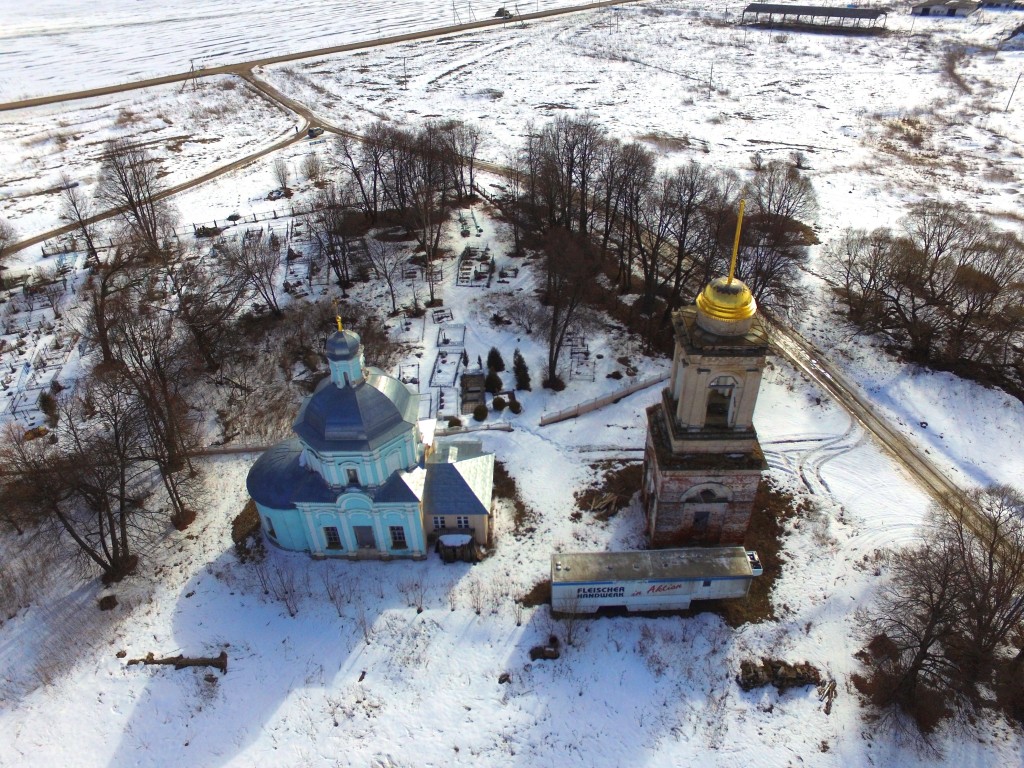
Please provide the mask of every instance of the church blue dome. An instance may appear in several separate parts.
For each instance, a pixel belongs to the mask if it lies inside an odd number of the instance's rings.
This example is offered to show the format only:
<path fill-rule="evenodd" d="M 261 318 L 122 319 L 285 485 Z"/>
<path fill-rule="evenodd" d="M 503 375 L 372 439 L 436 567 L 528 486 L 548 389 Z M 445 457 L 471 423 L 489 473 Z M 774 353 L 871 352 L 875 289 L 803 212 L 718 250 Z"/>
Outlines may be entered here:
<path fill-rule="evenodd" d="M 419 414 L 419 401 L 406 386 L 396 379 L 373 369 L 368 369 L 366 378 L 349 386 L 338 387 L 331 379 L 323 379 L 313 394 L 303 404 L 293 426 L 294 431 L 302 441 L 318 452 L 352 452 L 372 450 L 400 434 L 408 432 L 414 428 Z"/>
<path fill-rule="evenodd" d="M 334 361 L 349 361 L 355 359 L 360 351 L 361 341 L 359 335 L 349 330 L 334 331 L 327 341 L 325 353 L 328 359 Z"/>

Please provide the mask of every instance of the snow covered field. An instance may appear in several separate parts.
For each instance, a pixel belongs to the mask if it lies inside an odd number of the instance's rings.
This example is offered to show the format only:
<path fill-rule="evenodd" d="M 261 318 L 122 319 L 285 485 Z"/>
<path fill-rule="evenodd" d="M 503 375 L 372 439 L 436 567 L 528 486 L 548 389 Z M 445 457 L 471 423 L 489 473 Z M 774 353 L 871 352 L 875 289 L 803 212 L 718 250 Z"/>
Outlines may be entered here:
<path fill-rule="evenodd" d="M 190 66 L 207 67 L 371 39 L 493 17 L 501 2 L 484 3 L 461 0 L 453 4 L 414 0 L 354 2 L 347 0 L 327 0 L 314 3 L 282 2 L 278 0 L 178 0 L 157 4 L 132 0 L 105 0 L 99 3 L 83 3 L 78 0 L 50 0 L 41 4 L 28 4 L 14 0 L 0 1 L 0 102 L 112 84 L 190 70 Z M 521 3 L 506 3 L 510 10 L 525 13 L 570 5 L 569 0 L 531 0 Z"/>
<path fill-rule="evenodd" d="M 847 676 L 857 669 L 852 611 L 871 596 L 877 550 L 913 539 L 928 501 L 830 400 L 777 359 L 766 373 L 755 419 L 775 481 L 812 502 L 810 511 L 787 523 L 784 570 L 774 596 L 778 621 L 731 630 L 716 617 L 584 621 L 577 643 L 557 662 L 528 662 L 528 649 L 561 629 L 544 607 L 526 610 L 517 626 L 513 599 L 546 577 L 552 551 L 637 547 L 642 541 L 642 514 L 636 504 L 605 522 L 577 515 L 574 493 L 594 480 L 596 459 L 638 459 L 644 438 L 643 408 L 657 400 L 657 387 L 579 419 L 541 428 L 539 414 L 622 385 L 606 377 L 624 356 L 645 375 L 667 371 L 667 361 L 644 358 L 628 335 L 597 332 L 590 339 L 595 381 L 573 381 L 565 393 L 521 392 L 522 415 L 503 414 L 515 431 L 481 433 L 487 447 L 506 463 L 534 515 L 532 535 L 514 535 L 509 506 L 499 507 L 497 552 L 483 564 L 313 562 L 305 556 L 270 551 L 268 567 L 292 574 L 301 596 L 297 617 L 262 593 L 252 567 L 238 564 L 230 544 L 230 521 L 245 502 L 244 478 L 252 459 L 243 457 L 206 460 L 209 505 L 186 535 L 174 534 L 150 553 L 143 575 L 115 588 L 121 605 L 110 615 L 95 612 L 96 583 L 54 586 L 51 598 L 20 613 L 0 628 L 0 688 L 7 704 L 0 716 L 0 765 L 337 765 L 363 766 L 552 765 L 935 765 L 934 758 L 880 739 L 863 720 Z M 468 354 L 521 347 L 533 372 L 541 369 L 542 341 L 485 321 L 502 303 L 484 289 L 455 287 L 450 278 L 442 290 L 454 323 L 465 323 Z M 813 690 L 741 692 L 734 680 L 740 660 L 765 655 L 811 661 L 839 683 L 839 697 L 828 717 Z M 946 764 L 1009 765 L 1020 759 L 1020 737 L 985 725 L 982 732 L 943 739 Z M 229 673 L 206 678 L 204 670 L 128 667 L 124 660 L 147 654 L 216 655 L 222 648 L 229 654 Z M 502 229 L 477 210 L 481 237 L 504 263 Z M 425 611 L 417 614 L 405 585 L 422 578 L 426 586 Z M 438 325 L 427 317 L 421 363 L 434 357 Z M 347 599 L 337 609 L 325 595 L 324 579 L 340 582 Z M 505 291 L 529 290 L 534 272 L 526 265 Z M 363 287 L 363 298 L 385 301 L 379 288 Z"/>
<path fill-rule="evenodd" d="M 590 346 L 597 363 L 594 382 L 572 382 L 566 393 L 522 392 L 523 414 L 501 416 L 515 425 L 512 433 L 483 433 L 484 443 L 506 463 L 536 515 L 534 534 L 513 536 L 509 508 L 499 509 L 497 553 L 479 566 L 426 563 L 317 563 L 273 550 L 270 565 L 294 573 L 303 596 L 297 617 L 261 595 L 251 567 L 238 565 L 230 548 L 230 519 L 245 502 L 243 481 L 250 459 L 219 459 L 206 462 L 211 504 L 187 539 L 175 536 L 150 556 L 157 570 L 116 589 L 121 604 L 106 628 L 84 632 L 72 649 L 56 650 L 39 636 L 62 642 L 64 611 L 87 610 L 95 585 L 24 612 L 2 627 L 4 697 L 14 705 L 0 719 L 0 762 L 27 766 L 63 763 L 71 757 L 68 742 L 55 735 L 72 718 L 92 725 L 75 740 L 74 754 L 81 765 L 580 765 L 791 765 L 798 755 L 809 765 L 927 764 L 884 743 L 872 745 L 845 680 L 853 668 L 850 611 L 870 590 L 875 549 L 911 537 L 927 502 L 826 398 L 776 361 L 766 378 L 756 419 L 776 481 L 803 495 L 802 476 L 816 493 L 815 511 L 793 522 L 787 537 L 785 574 L 778 586 L 778 621 L 731 631 L 715 617 L 585 621 L 578 643 L 559 662 L 528 662 L 527 650 L 558 629 L 544 607 L 526 610 L 517 627 L 512 599 L 546 576 L 551 551 L 636 547 L 642 542 L 642 516 L 636 505 L 603 523 L 585 515 L 574 522 L 574 492 L 593 481 L 595 459 L 638 458 L 643 444 L 643 409 L 657 399 L 657 387 L 579 419 L 543 428 L 536 426 L 540 413 L 621 385 L 605 377 L 625 355 L 646 375 L 667 370 L 667 362 L 644 359 L 628 336 L 595 334 Z M 840 698 L 828 717 L 813 691 L 741 693 L 734 680 L 740 659 L 763 654 L 810 660 L 840 682 Z M 443 291 L 454 322 L 466 322 L 469 354 L 519 345 L 535 372 L 544 354 L 538 341 L 486 323 L 496 301 L 480 289 L 447 285 Z M 223 647 L 229 652 L 230 672 L 210 683 L 201 670 L 126 667 L 119 650 L 134 658 L 149 652 L 215 655 Z M 1011 738 L 988 747 L 962 746 L 972 760 L 1000 762 L 1018 748 Z M 338 612 L 324 595 L 323 576 L 340 579 L 351 600 Z M 411 607 L 401 585 L 422 577 L 428 586 L 424 613 Z M 501 232 L 478 213 L 491 249 L 500 248 Z M 424 360 L 432 359 L 437 326 L 428 319 Z M 526 267 L 507 290 L 530 287 L 532 272 Z M 41 687 L 47 661 L 65 672 Z M 865 465 L 872 468 L 872 490 L 859 480 Z M 481 617 L 473 607 L 478 589 L 486 596 Z M 361 616 L 369 621 L 369 644 L 360 626 Z"/>
<path fill-rule="evenodd" d="M 316 562 L 272 550 L 269 566 L 293 574 L 303 595 L 296 618 L 261 592 L 252 569 L 235 561 L 229 523 L 245 502 L 244 478 L 252 457 L 205 460 L 209 505 L 185 534 L 173 534 L 146 556 L 142 575 L 116 588 L 120 605 L 112 614 L 95 611 L 98 584 L 52 578 L 49 596 L 0 625 L 0 765 L 17 766 L 409 766 L 686 765 L 845 766 L 1020 765 L 1024 741 L 1000 724 L 942 735 L 942 759 L 898 745 L 866 723 L 847 676 L 858 668 L 852 611 L 871 597 L 876 550 L 915 539 L 928 500 L 832 401 L 776 359 L 764 379 L 755 420 L 775 482 L 812 501 L 812 510 L 787 523 L 784 570 L 773 597 L 779 621 L 730 630 L 716 617 L 584 621 L 579 642 L 555 662 L 529 662 L 527 650 L 560 628 L 544 607 L 526 610 L 518 627 L 512 599 L 546 576 L 551 551 L 636 547 L 642 540 L 641 510 L 635 505 L 604 522 L 573 518 L 575 493 L 593 481 L 597 459 L 639 459 L 644 437 L 643 409 L 658 398 L 654 387 L 580 419 L 540 428 L 539 415 L 610 391 L 623 383 L 605 377 L 627 356 L 643 377 L 668 371 L 668 361 L 646 359 L 629 336 L 605 327 L 589 340 L 595 380 L 576 380 L 558 396 L 538 388 L 519 397 L 525 407 L 510 433 L 483 433 L 484 445 L 504 461 L 536 516 L 532 535 L 514 536 L 509 508 L 499 509 L 497 552 L 483 564 Z M 992 45 L 1023 16 L 985 12 L 969 19 L 912 21 L 895 12 L 887 24 L 900 35 L 879 39 L 745 30 L 724 25 L 725 3 L 667 2 L 267 69 L 263 76 L 338 122 L 356 128 L 381 115 L 397 121 L 456 116 L 479 123 L 493 137 L 482 154 L 499 163 L 533 120 L 588 110 L 622 139 L 646 137 L 666 152 L 666 166 L 690 159 L 743 170 L 756 149 L 770 159 L 803 150 L 822 204 L 821 239 L 826 242 L 844 227 L 894 223 L 913 201 L 933 194 L 997 215 L 1019 209 L 1024 134 L 1019 107 L 1001 113 L 1023 54 L 973 52 L 960 66 L 970 94 L 949 83 L 941 56 L 948 44 Z M 1024 463 L 1014 437 L 1024 429 L 1024 406 L 1001 393 L 897 364 L 835 322 L 820 283 L 809 274 L 814 306 L 792 319 L 935 459 L 965 484 L 1008 481 L 1020 487 Z M 109 66 L 76 68 L 76 85 L 95 85 L 182 67 L 177 58 L 279 52 L 280 40 L 242 40 L 230 4 L 189 4 L 168 10 L 114 0 L 89 16 L 112 25 L 129 13 L 154 49 L 143 63 L 113 37 L 118 28 L 66 28 L 61 39 L 119 52 Z M 153 128 L 165 148 L 204 99 L 171 89 L 110 100 L 95 124 L 84 106 L 1 115 L 3 162 L 52 175 L 62 165 L 94 174 L 88 138 L 70 138 L 66 154 L 54 136 L 43 151 L 8 138 L 66 121 L 99 141 L 114 132 Z M 496 344 L 508 360 L 519 345 L 537 382 L 544 351 L 539 341 L 486 322 L 504 299 L 477 288 L 455 288 L 450 268 L 444 298 L 473 358 Z M 218 144 L 193 146 L 186 162 L 162 148 L 172 183 L 195 176 L 292 128 L 287 116 L 250 97 L 245 115 Z M 185 222 L 267 209 L 270 158 L 175 198 Z M 838 682 L 839 696 L 827 717 L 813 690 L 741 692 L 734 680 L 740 660 L 764 655 L 811 661 Z M 291 11 L 285 37 L 295 49 L 328 44 L 319 26 L 329 6 L 247 8 L 252 25 L 270 35 Z M 213 655 L 227 650 L 231 671 L 210 683 L 203 670 L 130 667 L 117 655 Z M 58 56 L 32 40 L 29 21 L 43 38 L 55 33 L 53 16 L 25 10 L 15 55 Z M 237 38 L 209 54 L 166 32 L 194 24 Z M 24 235 L 57 223 L 2 197 L 0 215 L 25 222 Z M 490 245 L 502 267 L 508 235 L 478 208 L 483 233 L 472 244 Z M 418 615 L 404 592 L 414 578 L 427 583 L 425 611 Z M 324 578 L 340 580 L 350 597 L 337 611 L 325 595 Z M 433 361 L 438 326 L 427 316 L 420 365 Z M 49 92 L 45 59 L 36 58 L 25 80 Z M 189 127 L 196 139 L 220 137 L 214 117 Z M 530 290 L 534 274 L 526 266 L 502 291 Z M 383 35 L 405 25 L 403 4 L 384 26 Z M 115 126 L 124 109 L 140 114 L 140 123 Z M 7 562 L 18 542 L 0 541 L 0 562 Z M 309 147 L 283 151 L 294 166 Z M 14 3 L 0 0 L 0 13 L 16 19 Z M 35 177 L 16 182 L 25 191 L 41 184 Z M 382 304 L 384 289 L 362 288 Z M 399 91 L 404 65 L 413 79 Z"/>
<path fill-rule="evenodd" d="M 59 187 L 61 172 L 79 184 L 85 196 L 91 196 L 96 182 L 104 143 L 113 137 L 127 135 L 143 144 L 160 165 L 161 183 L 171 187 L 241 158 L 292 132 L 297 120 L 263 98 L 242 81 L 232 77 L 218 77 L 201 80 L 195 88 L 190 84 L 157 87 L 135 92 L 37 108 L 0 113 L 0 217 L 6 218 L 23 238 L 60 226 L 61 198 Z M 223 206 L 247 211 L 251 206 L 238 189 L 222 201 Z M 37 249 L 28 258 L 38 256 Z"/>
<path fill-rule="evenodd" d="M 746 28 L 736 25 L 736 5 L 682 1 L 623 6 L 538 23 L 446 37 L 267 68 L 263 76 L 342 126 L 357 129 L 378 118 L 403 122 L 456 115 L 484 126 L 493 139 L 480 151 L 486 159 L 503 163 L 510 147 L 520 146 L 530 122 L 540 123 L 562 114 L 591 113 L 601 125 L 623 140 L 643 140 L 662 151 L 668 167 L 692 158 L 724 168 L 746 169 L 755 150 L 768 159 L 803 152 L 822 205 L 821 229 L 824 240 L 844 226 L 875 226 L 895 223 L 910 203 L 933 195 L 991 213 L 1015 213 L 1019 208 L 1024 162 L 1019 154 L 1024 135 L 1019 106 L 1002 113 L 1024 59 L 1024 51 L 994 51 L 1022 18 L 1020 14 L 984 11 L 965 20 L 917 19 L 894 11 L 887 20 L 888 36 L 867 37 Z M 946 52 L 968 51 L 957 66 L 965 91 L 947 75 Z"/>

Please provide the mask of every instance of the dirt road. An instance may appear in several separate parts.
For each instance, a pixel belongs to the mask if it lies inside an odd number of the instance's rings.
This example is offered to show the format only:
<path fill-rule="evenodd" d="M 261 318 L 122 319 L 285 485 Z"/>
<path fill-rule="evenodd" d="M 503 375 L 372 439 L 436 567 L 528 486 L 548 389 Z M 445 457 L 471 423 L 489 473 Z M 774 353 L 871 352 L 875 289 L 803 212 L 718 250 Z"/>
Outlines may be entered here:
<path fill-rule="evenodd" d="M 8 102 L 0 102 L 0 112 L 125 92 L 132 90 L 186 81 L 194 78 L 228 74 L 241 76 L 255 67 L 275 64 L 351 51 L 373 48 L 489 27 L 518 23 L 636 2 L 641 0 L 602 0 L 597 2 L 518 15 L 508 19 L 494 18 L 461 24 L 439 27 L 421 31 L 275 56 L 192 71 L 183 72 L 116 85 Z"/>
<path fill-rule="evenodd" d="M 873 405 L 857 392 L 856 387 L 809 342 L 795 331 L 765 319 L 770 340 L 781 355 L 835 398 L 875 439 L 935 501 L 953 514 L 972 508 L 963 490 L 940 470 L 917 448 L 876 411 Z"/>

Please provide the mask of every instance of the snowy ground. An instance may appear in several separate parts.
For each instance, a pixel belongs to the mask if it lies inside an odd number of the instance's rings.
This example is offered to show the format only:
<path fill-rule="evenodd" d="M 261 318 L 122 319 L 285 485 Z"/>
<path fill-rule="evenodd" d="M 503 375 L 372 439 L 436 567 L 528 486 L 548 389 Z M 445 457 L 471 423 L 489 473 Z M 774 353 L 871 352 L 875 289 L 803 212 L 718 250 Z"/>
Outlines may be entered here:
<path fill-rule="evenodd" d="M 84 4 L 77 0 L 51 0 L 43 4 L 27 4 L 13 0 L 0 0 L 0 101 L 65 92 L 186 71 L 193 65 L 202 68 L 372 39 L 493 17 L 501 2 L 483 3 L 462 0 L 448 4 L 422 0 L 374 1 L 355 4 L 347 0 L 327 0 L 315 3 L 284 3 L 277 0 L 217 0 L 180 0 L 164 4 L 140 3 L 133 0 L 105 0 L 101 3 Z M 521 3 L 505 3 L 511 11 L 525 13 L 570 5 L 569 0 L 533 0 Z"/>
<path fill-rule="evenodd" d="M 254 152 L 291 132 L 298 121 L 253 91 L 246 83 L 234 77 L 215 77 L 184 86 L 165 86 L 64 104 L 0 113 L 0 218 L 7 219 L 21 237 L 28 237 L 67 223 L 58 220 L 61 210 L 60 177 L 62 172 L 79 185 L 86 198 L 92 195 L 97 179 L 104 143 L 114 137 L 125 137 L 144 146 L 159 165 L 162 185 L 174 186 Z M 220 201 L 225 213 L 251 207 L 242 190 L 235 189 Z M 20 259 L 38 258 L 38 247 Z M 245 190 L 245 194 L 270 192 L 270 185 L 264 190 Z"/>
<path fill-rule="evenodd" d="M 518 627 L 512 600 L 546 576 L 552 551 L 637 547 L 642 541 L 642 515 L 635 505 L 602 524 L 585 515 L 574 523 L 574 493 L 593 481 L 595 459 L 639 459 L 644 437 L 643 408 L 657 400 L 657 387 L 579 419 L 541 428 L 539 414 L 623 385 L 607 377 L 624 355 L 645 375 L 667 370 L 667 362 L 645 359 L 627 334 L 597 331 L 588 340 L 596 363 L 594 381 L 574 381 L 561 396 L 542 390 L 520 394 L 522 415 L 503 414 L 515 431 L 481 434 L 518 480 L 524 500 L 536 512 L 535 533 L 516 537 L 507 505 L 498 507 L 496 555 L 482 564 L 312 562 L 305 556 L 271 551 L 270 567 L 292 575 L 302 596 L 296 618 L 261 592 L 251 566 L 238 565 L 230 545 L 230 520 L 245 502 L 244 480 L 251 458 L 222 458 L 205 462 L 210 505 L 187 535 L 173 534 L 148 555 L 144 575 L 116 589 L 121 605 L 112 615 L 95 612 L 96 584 L 55 587 L 52 598 L 19 613 L 0 628 L 0 687 L 7 705 L 0 715 L 0 765 L 161 765 L 580 765 L 935 765 L 934 757 L 893 745 L 864 722 L 847 677 L 855 668 L 852 611 L 871 595 L 877 550 L 913 539 L 928 501 L 829 399 L 776 359 L 763 382 L 756 418 L 774 481 L 813 501 L 813 509 L 787 525 L 784 572 L 774 592 L 779 621 L 731 631 L 715 617 L 584 621 L 577 644 L 559 662 L 528 662 L 528 649 L 563 628 L 542 608 L 526 610 Z M 502 303 L 481 288 L 457 288 L 450 268 L 443 294 L 454 324 L 466 324 L 466 350 L 473 360 L 495 344 L 508 360 L 517 344 L 535 373 L 544 357 L 541 343 L 508 326 L 494 328 L 486 320 Z M 740 660 L 765 655 L 811 661 L 839 683 L 839 699 L 827 717 L 814 691 L 742 693 L 734 681 Z M 986 724 L 982 733 L 943 739 L 946 764 L 1007 765 L 1020 760 L 1020 737 Z M 230 673 L 206 679 L 202 670 L 129 667 L 116 653 L 215 655 L 223 648 L 230 658 Z M 504 262 L 501 227 L 476 210 L 481 236 Z M 421 362 L 433 360 L 439 325 L 427 317 Z M 406 584 L 421 578 L 426 585 L 425 611 L 416 613 Z M 342 584 L 346 598 L 337 608 L 325 595 L 324 579 Z M 503 288 L 529 290 L 532 271 L 520 261 L 520 276 Z M 89 723 L 66 738 L 68 722 Z M 411 285 L 403 285 L 401 302 L 411 298 Z"/>
<path fill-rule="evenodd" d="M 558 628 L 544 607 L 525 611 L 517 627 L 512 598 L 545 577 L 553 551 L 635 547 L 641 542 L 641 513 L 635 506 L 604 522 L 572 520 L 573 494 L 594 479 L 596 459 L 641 457 L 644 407 L 656 401 L 657 387 L 587 416 L 545 428 L 536 425 L 540 414 L 610 391 L 629 380 L 606 379 L 624 356 L 640 369 L 640 377 L 667 371 L 667 361 L 644 359 L 637 343 L 613 328 L 598 328 L 588 339 L 594 378 L 573 380 L 567 392 L 520 395 L 524 408 L 511 433 L 483 432 L 484 443 L 507 465 L 537 517 L 532 536 L 514 537 L 508 508 L 499 508 L 495 556 L 476 567 L 427 563 L 314 563 L 304 556 L 270 552 L 270 567 L 292 574 L 304 594 L 297 617 L 261 592 L 250 567 L 239 565 L 231 551 L 230 520 L 245 504 L 244 478 L 252 458 L 222 458 L 205 461 L 209 506 L 186 534 L 172 534 L 151 552 L 140 577 L 116 589 L 121 605 L 111 614 L 95 611 L 96 583 L 53 577 L 46 597 L 0 625 L 0 765 L 1020 765 L 1022 737 L 986 721 L 979 730 L 942 736 L 943 756 L 922 755 L 894 744 L 864 721 L 848 680 L 858 645 L 852 611 L 871 597 L 878 549 L 912 540 L 929 504 L 845 412 L 775 359 L 763 382 L 755 421 L 771 468 L 771 478 L 814 502 L 812 511 L 789 523 L 783 556 L 787 559 L 773 598 L 780 620 L 733 631 L 713 617 L 585 621 L 579 644 L 558 661 L 529 663 L 527 650 Z M 990 213 L 1014 211 L 1020 201 L 1022 127 L 1016 110 L 999 114 L 1021 64 L 1020 53 L 969 55 L 964 76 L 973 91 L 963 95 L 942 74 L 942 48 L 955 41 L 990 45 L 1018 20 L 1013 14 L 984 13 L 965 21 L 918 19 L 912 33 L 880 40 L 744 30 L 708 22 L 694 3 L 658 3 L 279 68 L 263 73 L 285 91 L 356 127 L 380 114 L 402 122 L 431 115 L 471 118 L 494 135 L 483 154 L 500 162 L 532 119 L 587 109 L 621 138 L 658 135 L 669 165 L 691 158 L 744 169 L 754 149 L 777 158 L 799 147 L 807 154 L 824 213 L 819 228 L 825 241 L 844 226 L 892 223 L 919 197 L 934 193 Z M 819 298 L 799 321 L 803 331 L 846 367 L 872 400 L 966 485 L 1001 480 L 1020 485 L 1022 456 L 1009 436 L 1024 428 L 1024 407 L 999 392 L 897 365 L 837 324 L 813 274 L 807 284 Z M 466 327 L 465 347 L 472 360 L 496 344 L 508 363 L 519 345 L 535 377 L 542 371 L 543 347 L 513 326 L 494 328 L 487 320 L 508 299 L 480 288 L 455 288 L 454 259 L 446 263 L 445 307 Z M 270 162 L 222 177 L 174 200 L 186 223 L 269 209 Z M 742 693 L 733 680 L 741 659 L 768 655 L 809 660 L 838 681 L 839 696 L 829 717 L 813 691 Z M 160 111 L 173 122 L 161 136 L 167 142 L 192 108 L 187 92 L 129 98 L 106 110 L 100 137 L 123 107 L 144 114 L 145 125 L 159 126 Z M 203 671 L 129 667 L 117 654 L 215 655 L 225 647 L 230 673 L 205 680 Z M 253 115 L 227 145 L 263 142 L 291 125 L 281 112 Z M 491 247 L 501 268 L 508 235 L 477 208 L 482 231 L 472 243 Z M 436 357 L 437 324 L 429 317 L 408 335 L 422 340 L 421 381 Z M 221 163 L 216 151 L 166 165 L 181 181 Z M 18 115 L 27 132 L 66 118 L 72 125 L 89 115 L 74 111 Z M 49 159 L 57 143 L 33 162 L 50 169 L 87 162 L 82 146 L 59 160 Z M 418 615 L 404 593 L 413 579 L 427 583 L 425 611 Z M 7 163 L 31 163 L 29 144 L 0 142 Z M 515 295 L 531 289 L 532 271 L 492 288 Z M 324 593 L 324 578 L 347 587 L 339 615 Z M 0 198 L 0 216 L 14 211 L 45 228 L 44 218 Z M 142 13 L 139 30 L 155 17 L 141 6 L 109 2 L 105 7 Z M 81 85 L 110 83 L 88 67 L 81 69 Z M 907 124 L 924 132 L 918 148 L 903 139 Z M 396 91 L 403 61 L 413 79 L 407 92 Z M 724 15 L 725 3 L 700 6 L 713 22 Z M 284 154 L 295 167 L 311 146 L 287 149 Z M 17 542 L 0 540 L 2 562 L 11 562 Z M 910 19 L 894 14 L 889 29 L 910 32 Z M 455 230 L 449 243 L 457 254 L 465 242 Z M 414 286 L 403 284 L 399 302 L 409 303 Z M 706 95 L 713 51 L 715 71 L 711 98 Z"/>
<path fill-rule="evenodd" d="M 1017 215 L 1023 171 L 1021 102 L 1002 113 L 1024 59 L 1024 51 L 994 51 L 1023 17 L 1017 13 L 985 11 L 964 20 L 912 18 L 898 11 L 889 15 L 886 36 L 862 37 L 747 28 L 735 25 L 737 5 L 682 1 L 622 6 L 545 22 L 453 36 L 266 68 L 263 76 L 338 124 L 357 129 L 378 118 L 404 122 L 455 115 L 483 126 L 492 139 L 480 150 L 485 159 L 503 162 L 510 147 L 518 147 L 530 126 L 560 115 L 590 112 L 611 134 L 626 140 L 644 140 L 663 152 L 666 167 L 692 158 L 721 168 L 748 169 L 755 150 L 768 159 L 804 152 L 822 205 L 821 230 L 824 240 L 845 226 L 876 226 L 895 223 L 910 203 L 933 196 L 965 203 L 971 210 Z M 957 87 L 947 74 L 945 52 L 965 50 L 957 70 L 966 90 Z"/>

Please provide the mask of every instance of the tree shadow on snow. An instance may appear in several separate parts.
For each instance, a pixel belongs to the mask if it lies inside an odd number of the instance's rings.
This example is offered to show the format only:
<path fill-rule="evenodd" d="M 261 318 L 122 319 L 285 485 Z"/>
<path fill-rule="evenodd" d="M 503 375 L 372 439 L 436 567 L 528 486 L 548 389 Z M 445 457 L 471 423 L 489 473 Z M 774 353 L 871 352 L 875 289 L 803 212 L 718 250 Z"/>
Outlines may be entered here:
<path fill-rule="evenodd" d="M 206 667 L 175 669 L 171 666 L 131 666 L 125 675 L 147 675 L 148 685 L 137 697 L 110 762 L 110 768 L 166 764 L 222 765 L 249 751 L 245 762 L 290 765 L 308 745 L 313 759 L 329 744 L 335 754 L 350 753 L 358 740 L 347 728 L 363 703 L 359 689 L 382 692 L 407 685 L 402 676 L 433 664 L 450 662 L 457 666 L 459 649 L 493 641 L 473 637 L 478 632 L 486 633 L 492 600 L 501 600 L 507 624 L 514 625 L 510 596 L 498 597 L 480 575 L 480 567 L 461 563 L 446 566 L 434 555 L 427 562 L 315 561 L 306 555 L 273 550 L 267 553 L 265 578 L 284 573 L 297 593 L 296 615 L 290 617 L 287 605 L 264 591 L 252 564 L 240 564 L 233 552 L 225 552 L 193 574 L 169 609 L 169 636 L 147 638 L 144 645 L 127 649 L 127 657 L 216 657 L 223 649 L 229 658 L 227 674 Z M 431 728 L 429 717 L 423 715 L 424 728 Z"/>

